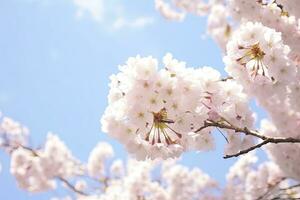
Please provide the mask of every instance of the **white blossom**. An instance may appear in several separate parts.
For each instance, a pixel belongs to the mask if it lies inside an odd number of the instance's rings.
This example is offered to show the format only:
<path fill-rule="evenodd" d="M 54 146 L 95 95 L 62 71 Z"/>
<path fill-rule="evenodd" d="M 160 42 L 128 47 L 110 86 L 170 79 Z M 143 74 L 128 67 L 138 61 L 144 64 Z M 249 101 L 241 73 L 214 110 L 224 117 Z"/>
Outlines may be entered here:
<path fill-rule="evenodd" d="M 23 126 L 18 122 L 17 122 L 12 119 L 7 117 L 3 117 L 3 118 L 0 118 L 1 119 L 0 126 L 0 147 L 4 147 L 7 151 L 11 151 L 21 145 L 26 145 L 27 143 L 27 139 L 29 135 L 29 131 L 27 127 Z M 1 113 L 0 116 L 1 117 Z"/>
<path fill-rule="evenodd" d="M 177 11 L 172 8 L 171 8 L 170 4 L 167 3 L 163 0 L 155 0 L 155 6 L 158 11 L 167 19 L 177 21 L 181 21 L 185 18 L 185 14 L 181 12 Z"/>
<path fill-rule="evenodd" d="M 60 139 L 55 135 L 49 134 L 44 148 L 37 150 L 33 150 L 21 147 L 13 151 L 11 161 L 11 166 L 10 171 L 16 178 L 20 187 L 27 190 L 31 192 L 39 192 L 56 188 L 55 179 L 59 177 L 62 178 L 68 178 L 80 172 L 81 171 L 79 163 L 72 155 L 71 153 Z"/>
<path fill-rule="evenodd" d="M 110 158 L 113 157 L 114 153 L 114 152 L 110 144 L 103 142 L 101 142 L 97 144 L 97 145 L 92 151 L 90 154 L 87 166 L 88 171 L 90 176 L 93 177 L 98 178 L 103 177 L 103 176 L 105 172 L 105 161 Z"/>
<path fill-rule="evenodd" d="M 157 60 L 151 57 L 141 57 L 129 58 L 125 66 L 119 66 L 120 72 L 111 77 L 110 92 L 108 97 L 109 104 L 101 121 L 103 131 L 117 139 L 126 146 L 127 150 L 139 159 L 149 158 L 153 159 L 157 158 L 178 157 L 182 152 L 191 150 L 206 151 L 214 148 L 214 140 L 211 134 L 211 128 L 206 128 L 199 133 L 193 132 L 198 128 L 203 126 L 206 120 L 222 120 L 224 117 L 232 123 L 244 126 L 252 126 L 253 120 L 252 114 L 247 105 L 247 97 L 242 92 L 241 88 L 233 81 L 221 81 L 219 72 L 209 67 L 205 67 L 196 69 L 186 67 L 184 63 L 172 58 L 169 53 L 163 58 L 164 68 L 159 69 Z M 238 137 L 239 144 L 237 148 L 242 148 L 242 138 Z"/>

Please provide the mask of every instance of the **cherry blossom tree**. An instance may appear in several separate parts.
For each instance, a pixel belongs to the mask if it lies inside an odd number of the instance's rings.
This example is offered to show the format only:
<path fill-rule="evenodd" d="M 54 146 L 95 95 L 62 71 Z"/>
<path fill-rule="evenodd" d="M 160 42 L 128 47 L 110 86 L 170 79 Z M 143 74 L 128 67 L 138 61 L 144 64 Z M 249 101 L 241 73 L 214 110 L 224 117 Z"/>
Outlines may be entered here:
<path fill-rule="evenodd" d="M 16 179 L 19 187 L 30 192 L 42 192 L 55 189 L 60 182 L 72 195 L 64 197 L 56 197 L 52 199 L 107 200 L 217 200 L 300 199 L 300 99 L 300 7 L 297 0 L 208 0 L 155 0 L 155 8 L 167 19 L 184 23 L 185 17 L 189 14 L 207 17 L 207 34 L 212 37 L 222 50 L 225 69 L 228 75 L 224 77 L 212 67 L 188 67 L 185 62 L 177 60 L 169 52 L 160 61 L 152 57 L 131 56 L 125 64 L 119 66 L 119 72 L 110 77 L 110 90 L 108 96 L 108 105 L 101 119 L 101 126 L 103 131 L 124 145 L 131 156 L 126 162 L 114 157 L 114 150 L 110 144 L 101 142 L 92 150 L 86 164 L 77 159 L 57 135 L 49 133 L 44 144 L 39 147 L 29 146 L 29 129 L 7 117 L 2 117 L 0 125 L 0 147 L 11 156 L 11 173 Z M 215 139 L 212 134 L 215 129 L 226 141 L 223 158 L 239 157 L 237 161 L 229 170 L 226 176 L 226 185 L 223 186 L 199 168 L 190 169 L 178 163 L 182 154 L 188 151 L 212 151 L 215 147 Z M 252 99 L 256 100 L 260 107 L 268 113 L 268 118 L 260 120 L 260 127 L 255 127 L 256 115 L 249 105 Z M 254 151 L 260 147 L 267 153 L 269 160 L 260 163 Z"/>

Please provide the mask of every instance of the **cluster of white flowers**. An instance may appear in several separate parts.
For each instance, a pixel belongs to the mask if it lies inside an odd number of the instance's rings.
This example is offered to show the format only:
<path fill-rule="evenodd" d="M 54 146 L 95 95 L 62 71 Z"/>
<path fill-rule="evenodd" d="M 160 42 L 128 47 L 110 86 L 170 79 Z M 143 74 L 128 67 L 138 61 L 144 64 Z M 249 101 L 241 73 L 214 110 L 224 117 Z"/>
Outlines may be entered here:
<path fill-rule="evenodd" d="M 248 21 L 259 22 L 282 33 L 283 40 L 292 50 L 290 56 L 294 59 L 298 59 L 300 55 L 300 34 L 299 3 L 295 0 L 264 1 L 250 0 L 211 0 L 207 1 L 199 0 L 174 0 L 172 6 L 180 10 L 184 13 L 191 13 L 199 16 L 208 15 L 207 25 L 207 32 L 223 50 L 225 50 L 226 44 L 230 38 L 233 31 L 238 25 L 240 23 L 244 23 Z M 163 13 L 160 9 L 156 9 L 160 12 L 167 18 L 171 19 Z"/>
<path fill-rule="evenodd" d="M 176 7 L 184 11 L 185 12 L 190 13 L 201 16 L 206 15 L 209 11 L 210 7 L 212 3 L 212 1 L 211 1 L 208 3 L 203 0 L 174 0 L 173 2 Z M 213 0 L 213 4 L 214 3 L 219 0 Z"/>
<path fill-rule="evenodd" d="M 192 13 L 196 15 L 202 16 L 208 14 L 210 10 L 212 5 L 220 3 L 220 1 L 218 0 L 212 0 L 208 3 L 202 0 L 174 0 L 170 2 L 169 2 L 165 0 L 155 0 L 155 5 L 156 9 L 160 12 L 162 16 L 169 20 L 176 21 L 182 21 L 186 18 L 186 13 Z"/>
<path fill-rule="evenodd" d="M 250 94 L 257 93 L 261 90 L 269 97 L 274 93 L 274 95 L 284 97 L 285 86 L 296 79 L 297 70 L 295 66 L 288 56 L 289 52 L 289 47 L 283 44 L 281 34 L 273 29 L 264 26 L 260 23 L 247 22 L 241 25 L 239 29 L 234 33 L 232 38 L 227 45 L 227 54 L 224 59 L 226 67 L 226 71 L 243 85 L 243 86 Z M 267 93 L 265 87 L 269 86 L 274 87 L 274 85 L 279 86 L 275 94 L 274 90 Z M 277 91 L 281 89 L 278 93 Z"/>
<path fill-rule="evenodd" d="M 284 42 L 291 48 L 293 56 L 300 55 L 300 34 L 298 24 L 298 19 L 293 16 L 289 16 L 288 12 L 285 11 L 286 6 L 279 5 L 275 1 L 271 1 L 268 3 L 263 4 L 255 0 L 229 0 L 229 8 L 231 16 L 238 22 L 243 22 L 247 21 L 260 22 L 264 25 L 274 29 L 277 31 L 281 32 Z M 295 1 L 291 1 L 291 4 L 295 4 Z M 288 2 L 287 0 L 283 3 Z"/>
<path fill-rule="evenodd" d="M 299 1 L 295 0 L 277 0 L 276 2 L 280 4 L 280 5 L 284 5 L 284 9 L 287 11 L 290 16 L 295 16 L 298 20 L 300 17 L 300 12 L 299 14 L 300 6 Z"/>
<path fill-rule="evenodd" d="M 217 182 L 198 168 L 190 169 L 182 165 L 178 164 L 178 160 L 174 159 L 155 161 L 138 161 L 134 159 L 128 159 L 125 166 L 122 160 L 114 159 L 113 162 L 106 162 L 110 159 L 114 157 L 114 151 L 111 145 L 105 142 L 99 142 L 91 152 L 86 167 L 74 158 L 71 153 L 62 141 L 55 135 L 49 134 L 43 148 L 34 149 L 24 146 L 20 146 L 17 148 L 12 148 L 11 155 L 11 172 L 15 177 L 20 187 L 30 192 L 39 192 L 56 189 L 56 181 L 62 181 L 67 188 L 71 189 L 74 193 L 67 196 L 51 198 L 54 200 L 69 200 L 73 199 L 82 200 L 175 200 L 189 199 L 210 200 L 241 200 L 239 199 L 252 200 L 264 197 L 261 199 L 270 199 L 282 197 L 298 198 L 300 193 L 299 188 L 295 187 L 286 178 L 284 173 L 279 169 L 277 165 L 271 162 L 266 162 L 258 166 L 256 165 L 257 159 L 253 152 L 240 158 L 230 169 L 227 175 L 227 182 L 224 188 L 220 186 Z M 171 70 L 170 63 L 166 63 L 172 73 L 178 73 L 177 71 Z M 178 70 L 185 70 L 184 66 Z M 205 86 L 211 88 L 211 84 Z"/>
<path fill-rule="evenodd" d="M 11 151 L 21 145 L 25 145 L 27 144 L 27 140 L 29 133 L 29 129 L 24 126 L 23 126 L 18 122 L 15 121 L 10 118 L 6 117 L 2 117 L 4 118 L 1 118 L 0 127 L 0 147 L 5 149 L 7 152 Z M 1 117 L 1 113 L 0 112 L 0 117 Z"/>
<path fill-rule="evenodd" d="M 280 33 L 259 23 L 255 23 L 247 22 L 238 29 L 227 46 L 227 55 L 223 58 L 226 65 L 226 71 L 243 86 L 247 93 L 257 98 L 259 104 L 267 110 L 276 126 L 290 134 L 290 130 L 286 130 L 288 120 L 290 124 L 294 124 L 293 129 L 297 127 L 297 115 L 293 108 L 298 107 L 295 98 L 298 98 L 297 86 L 299 82 L 299 71 L 293 62 L 289 58 L 289 50 L 288 46 L 284 45 Z"/>
<path fill-rule="evenodd" d="M 157 179 L 153 176 L 153 172 L 160 164 L 160 162 L 138 161 L 129 158 L 126 169 L 124 169 L 123 164 L 120 164 L 119 160 L 116 160 L 118 167 L 118 171 L 123 171 L 124 174 L 116 178 L 111 178 L 106 185 L 105 192 L 99 195 L 85 196 L 78 195 L 80 200 L 110 200 L 114 199 L 131 200 L 147 199 L 153 200 L 190 199 L 200 197 L 209 196 L 208 192 L 212 189 L 216 189 L 217 183 L 214 181 L 207 175 L 197 168 L 191 170 L 178 164 L 174 161 L 165 161 L 161 164 L 163 165 L 161 172 Z M 110 166 L 114 169 L 115 162 Z"/>
<path fill-rule="evenodd" d="M 222 4 L 224 3 L 223 0 L 210 0 L 208 1 L 202 0 L 159 0 L 159 1 L 155 0 L 156 5 L 165 4 L 170 9 L 172 5 L 173 9 L 175 9 L 180 10 L 183 15 L 185 16 L 186 13 L 190 13 L 195 15 L 202 16 L 207 15 L 212 7 L 216 4 Z M 165 12 L 164 12 L 156 6 L 156 9 L 166 18 L 170 20 L 173 20 L 180 21 L 175 18 L 172 18 L 172 15 L 165 15 Z M 183 20 L 184 18 L 180 19 Z"/>
<path fill-rule="evenodd" d="M 104 192 L 98 195 L 85 196 L 81 195 L 78 196 L 78 200 L 116 200 L 120 199 L 125 200 L 138 200 L 142 199 L 153 200 L 172 200 L 193 199 L 195 198 L 200 199 L 207 199 L 204 197 L 213 196 L 209 191 L 217 189 L 217 183 L 199 169 L 196 168 L 191 170 L 183 166 L 178 164 L 174 161 L 164 161 L 162 164 L 162 170 L 157 178 L 153 177 L 153 172 L 158 173 L 157 170 L 161 163 L 157 162 L 137 161 L 130 158 L 127 163 L 126 169 L 123 167 L 122 171 L 127 172 L 120 177 L 109 179 Z"/>
<path fill-rule="evenodd" d="M 155 0 L 155 6 L 156 8 L 166 19 L 176 21 L 181 21 L 185 18 L 185 14 L 179 11 L 175 10 L 172 8 L 171 8 L 170 4 L 167 3 L 163 0 Z"/>
<path fill-rule="evenodd" d="M 38 192 L 47 190 L 55 188 L 55 178 L 68 178 L 80 172 L 81 168 L 79 162 L 74 158 L 69 150 L 61 140 L 55 135 L 49 133 L 47 140 L 43 149 L 32 150 L 28 148 L 20 147 L 12 152 L 11 159 L 11 167 L 10 171 L 16 178 L 20 187 L 27 190 L 31 192 Z"/>
<path fill-rule="evenodd" d="M 174 59 L 168 54 L 163 58 L 164 68 L 159 70 L 157 60 L 151 57 L 137 57 L 129 58 L 126 65 L 119 67 L 121 73 L 111 76 L 111 80 L 109 98 L 109 104 L 102 118 L 102 129 L 125 145 L 129 152 L 135 154 L 137 158 L 142 159 L 149 158 L 153 159 L 158 158 L 178 157 L 182 152 L 190 150 L 196 150 L 200 151 L 214 149 L 214 144 L 211 132 L 212 128 L 208 128 L 196 133 L 196 129 L 203 126 L 206 120 L 227 120 L 234 125 L 245 127 L 251 127 L 253 122 L 253 116 L 247 105 L 247 97 L 242 92 L 242 88 L 238 86 L 235 82 L 230 80 L 222 81 L 218 72 L 209 67 L 205 67 L 196 69 L 186 67 L 184 63 Z M 228 152 L 237 151 L 251 144 L 251 137 L 241 137 L 233 132 L 230 132 L 228 137 L 229 143 L 227 147 Z"/>
<path fill-rule="evenodd" d="M 92 177 L 97 178 L 103 178 L 105 173 L 105 164 L 106 160 L 114 156 L 114 152 L 110 144 L 103 142 L 101 142 L 97 144 L 97 145 L 92 151 L 90 154 L 88 161 L 87 167 L 89 175 Z"/>
<path fill-rule="evenodd" d="M 274 144 L 267 146 L 266 150 L 267 150 L 269 157 L 277 164 L 278 164 L 286 176 L 294 179 L 299 181 L 300 179 L 299 159 L 300 153 L 300 145 L 296 144 L 290 145 L 283 144 L 273 145 Z M 278 136 L 287 136 L 288 138 L 288 134 L 294 134 L 294 135 L 298 134 L 296 137 L 299 137 L 299 131 L 298 133 L 298 128 L 293 130 L 289 129 L 287 124 L 287 133 L 283 130 L 278 130 L 278 128 L 271 122 L 267 120 L 263 120 L 261 123 L 261 130 L 265 135 Z"/>
<path fill-rule="evenodd" d="M 104 190 L 101 194 L 88 196 L 78 195 L 77 200 L 138 200 L 142 199 L 149 200 L 179 200 L 188 199 L 211 200 L 236 200 L 275 199 L 280 199 L 280 197 L 299 198 L 299 188 L 284 190 L 284 188 L 288 188 L 293 185 L 287 180 L 282 172 L 277 165 L 271 162 L 265 162 L 259 165 L 256 164 L 258 158 L 252 153 L 241 157 L 230 169 L 227 175 L 227 181 L 224 188 L 220 187 L 217 182 L 198 168 L 188 169 L 188 168 L 176 163 L 176 160 L 168 160 L 159 162 L 137 161 L 129 158 L 126 169 L 122 166 L 123 175 L 117 178 L 109 178 Z M 157 170 L 157 166 L 161 166 L 159 172 Z"/>
<path fill-rule="evenodd" d="M 261 164 L 257 167 L 255 164 L 258 159 L 252 152 L 241 157 L 230 169 L 227 175 L 227 183 L 223 192 L 223 199 L 243 199 L 247 200 L 262 199 L 272 199 L 278 196 L 280 189 L 289 185 L 288 181 L 284 181 L 284 175 L 278 167 L 278 166 L 271 162 L 266 162 Z"/>
<path fill-rule="evenodd" d="M 207 25 L 207 31 L 208 33 L 216 42 L 223 50 L 226 49 L 226 45 L 232 33 L 232 28 L 228 21 L 228 17 L 229 13 L 224 4 L 218 3 L 214 3 L 210 8 L 210 12 L 208 16 Z"/>
<path fill-rule="evenodd" d="M 171 5 L 166 3 L 162 0 L 156 0 L 156 8 L 164 17 L 170 20 L 180 21 L 184 20 L 186 13 L 190 13 L 199 16 L 208 16 L 207 25 L 207 32 L 217 43 L 220 47 L 224 50 L 232 32 L 232 28 L 229 22 L 229 10 L 223 0 L 211 0 L 207 1 L 201 0 L 173 0 Z M 183 16 L 179 20 L 175 17 L 174 12 L 179 13 Z M 168 9 L 161 9 L 162 6 L 157 6 L 157 5 L 166 4 Z M 166 12 L 173 6 L 172 11 Z M 175 9 L 180 10 L 180 12 L 175 11 Z"/>
<path fill-rule="evenodd" d="M 190 199 L 210 199 L 214 197 L 214 192 L 218 187 L 218 183 L 206 174 L 202 172 L 199 168 L 189 169 L 181 165 L 176 164 L 173 162 L 167 161 L 162 164 L 162 177 L 168 186 L 166 190 L 169 196 L 168 200 L 169 199 L 175 200 Z"/>
<path fill-rule="evenodd" d="M 269 114 L 270 118 L 270 122 L 262 121 L 262 133 L 269 136 L 279 136 L 299 138 L 299 120 L 300 118 L 298 96 L 299 98 L 299 71 L 295 64 L 289 57 L 289 47 L 283 44 L 281 34 L 273 29 L 266 27 L 260 23 L 247 22 L 241 25 L 239 29 L 235 32 L 232 38 L 228 43 L 227 48 L 227 55 L 223 58 L 226 65 L 226 71 L 243 86 L 247 93 L 256 98 L 258 102 Z M 276 161 L 285 173 L 289 176 L 300 180 L 300 171 L 298 167 L 299 163 L 300 145 L 296 144 L 292 145 L 286 145 L 269 145 L 267 148 L 272 159 Z"/>

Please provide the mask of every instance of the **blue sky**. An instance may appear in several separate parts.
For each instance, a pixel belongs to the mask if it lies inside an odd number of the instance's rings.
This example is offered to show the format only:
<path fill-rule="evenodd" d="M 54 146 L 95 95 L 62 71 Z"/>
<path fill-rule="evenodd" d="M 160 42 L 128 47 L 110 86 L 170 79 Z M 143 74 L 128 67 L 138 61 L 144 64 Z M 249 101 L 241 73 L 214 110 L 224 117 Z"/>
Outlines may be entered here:
<path fill-rule="evenodd" d="M 101 132 L 99 120 L 107 104 L 106 98 L 108 91 L 109 76 L 117 71 L 117 66 L 124 63 L 128 57 L 139 54 L 143 56 L 151 55 L 161 59 L 165 53 L 170 52 L 178 59 L 186 61 L 189 67 L 212 66 L 224 73 L 221 52 L 210 38 L 202 39 L 205 32 L 205 18 L 199 18 L 190 16 L 182 23 L 169 22 L 164 19 L 155 11 L 153 1 L 129 0 L 122 0 L 103 1 L 102 9 L 96 10 L 92 16 L 87 10 L 82 10 L 75 4 L 75 0 L 1 0 L 0 5 L 0 108 L 3 114 L 21 122 L 30 128 L 32 145 L 37 146 L 43 143 L 48 131 L 52 131 L 65 141 L 76 157 L 86 161 L 90 151 L 101 139 L 110 142 L 115 148 L 117 157 L 126 158 L 127 155 L 122 146 Z M 190 153 L 185 155 L 182 162 L 186 165 L 199 167 L 224 184 L 226 171 L 235 160 L 222 160 L 222 151 L 223 137 L 218 135 L 217 150 L 209 153 Z M 15 180 L 9 173 L 9 157 L 1 151 L 0 160 L 4 168 L 0 174 L 0 199 L 22 200 L 27 199 L 47 199 L 51 196 L 63 195 L 61 191 L 32 195 L 17 188 Z"/>

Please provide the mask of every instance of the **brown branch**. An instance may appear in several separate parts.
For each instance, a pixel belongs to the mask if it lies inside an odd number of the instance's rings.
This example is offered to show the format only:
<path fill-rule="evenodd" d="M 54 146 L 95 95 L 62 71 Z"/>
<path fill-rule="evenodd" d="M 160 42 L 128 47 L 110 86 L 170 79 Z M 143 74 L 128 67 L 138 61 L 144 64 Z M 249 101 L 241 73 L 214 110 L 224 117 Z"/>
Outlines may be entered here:
<path fill-rule="evenodd" d="M 285 198 L 281 197 L 277 197 L 270 199 L 273 200 L 300 200 L 300 197 L 283 197 Z"/>
<path fill-rule="evenodd" d="M 270 142 L 266 140 L 264 140 L 264 141 L 256 145 L 255 145 L 243 150 L 241 150 L 237 153 L 233 154 L 231 154 L 223 156 L 224 159 L 232 158 L 233 157 L 237 157 L 239 156 L 247 153 L 261 147 L 266 144 Z"/>
<path fill-rule="evenodd" d="M 229 76 L 221 79 L 220 80 L 220 81 L 224 81 L 231 80 L 234 78 L 230 76 Z"/>
<path fill-rule="evenodd" d="M 197 133 L 206 128 L 211 127 L 232 130 L 238 133 L 244 133 L 245 135 L 249 135 L 253 136 L 262 140 L 263 141 L 259 143 L 246 149 L 242 150 L 235 154 L 227 155 L 226 154 L 223 158 L 225 159 L 233 157 L 237 157 L 239 156 L 247 153 L 263 146 L 270 143 L 276 144 L 283 143 L 300 143 L 300 139 L 296 138 L 288 137 L 287 138 L 281 137 L 271 137 L 260 134 L 259 132 L 254 130 L 250 130 L 246 127 L 243 128 L 235 126 L 230 123 L 227 120 L 223 119 L 220 121 L 213 121 L 209 120 L 205 121 L 203 126 L 196 130 L 195 133 Z"/>
<path fill-rule="evenodd" d="M 88 194 L 80 190 L 76 189 L 74 185 L 73 185 L 67 180 L 62 177 L 57 177 L 57 179 L 64 183 L 67 187 L 76 193 L 84 196 L 88 196 Z"/>
<path fill-rule="evenodd" d="M 296 191 L 293 191 L 294 188 L 300 187 L 300 186 L 299 182 L 298 184 L 292 185 L 288 187 L 282 188 L 280 188 L 278 195 L 272 199 L 289 199 L 293 200 L 296 199 L 300 199 L 299 194 L 300 193 L 292 193 Z M 295 196 L 296 195 L 298 196 Z"/>
<path fill-rule="evenodd" d="M 99 180 L 103 185 L 103 190 L 105 191 L 109 186 L 109 178 L 107 177 L 105 177 Z"/>
<path fill-rule="evenodd" d="M 281 188 L 280 190 L 288 190 L 293 189 L 297 187 L 300 187 L 300 184 L 295 184 L 297 185 L 293 185 L 285 188 Z"/>

